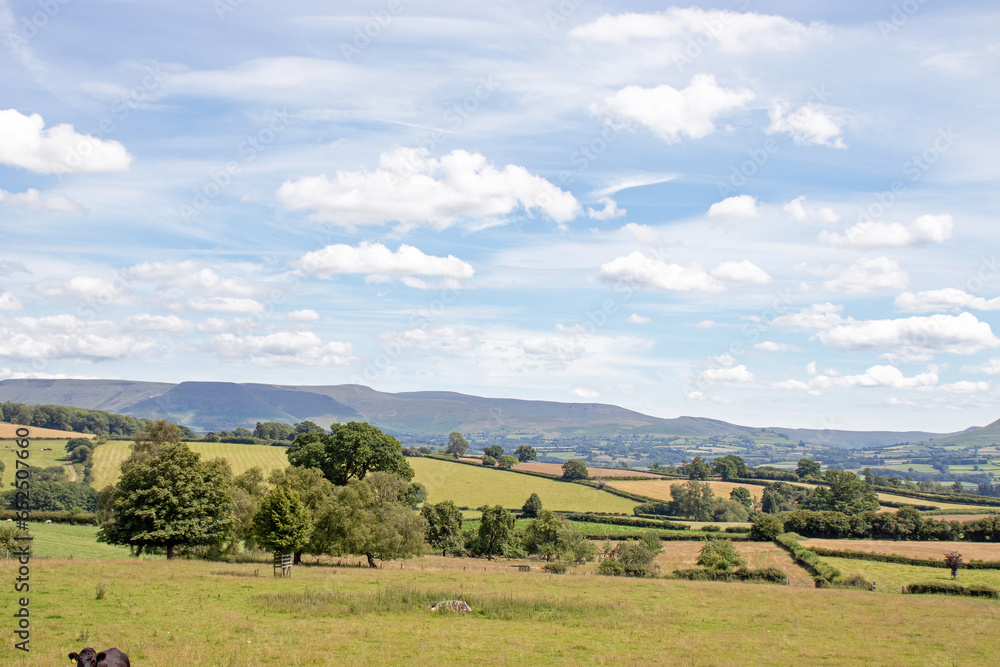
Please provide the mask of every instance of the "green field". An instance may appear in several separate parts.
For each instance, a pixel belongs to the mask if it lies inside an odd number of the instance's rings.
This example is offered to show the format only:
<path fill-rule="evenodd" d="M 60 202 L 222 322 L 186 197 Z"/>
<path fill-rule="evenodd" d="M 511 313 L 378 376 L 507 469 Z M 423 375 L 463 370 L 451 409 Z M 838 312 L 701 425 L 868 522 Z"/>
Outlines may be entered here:
<path fill-rule="evenodd" d="M 96 542 L 97 526 L 79 525 L 32 523 L 29 530 L 34 538 L 32 544 L 36 558 L 65 558 L 80 559 L 123 558 L 129 555 L 129 548 L 100 543 Z"/>
<path fill-rule="evenodd" d="M 914 566 L 865 560 L 828 557 L 822 557 L 823 561 L 839 569 L 844 577 L 849 577 L 854 574 L 859 574 L 869 581 L 874 581 L 887 592 L 900 593 L 901 586 L 913 583 L 936 582 L 952 582 L 951 571 L 945 568 L 921 566 Z M 961 569 L 957 583 L 965 586 L 981 585 L 1000 590 L 1000 570 L 975 570 Z"/>
<path fill-rule="evenodd" d="M 28 460 L 32 466 L 39 467 L 65 466 L 66 462 L 62 459 L 66 456 L 65 445 L 68 440 L 31 440 L 29 449 L 30 455 Z M 15 452 L 18 448 L 13 440 L 0 440 L 0 459 L 6 467 L 2 478 L 5 489 L 8 482 L 12 481 L 16 465 L 17 456 Z"/>
<path fill-rule="evenodd" d="M 235 476 L 254 466 L 262 468 L 266 475 L 270 470 L 284 468 L 288 466 L 285 448 L 259 445 L 248 445 L 242 444 L 193 442 L 187 443 L 191 450 L 200 454 L 203 460 L 218 458 L 226 458 Z M 97 447 L 94 452 L 94 481 L 92 486 L 97 489 L 103 488 L 107 485 L 116 483 L 120 474 L 120 466 L 130 453 L 131 441 L 112 441 Z"/>
<path fill-rule="evenodd" d="M 928 596 L 875 596 L 859 592 L 762 585 L 727 584 L 509 572 L 421 571 L 415 562 L 404 563 L 405 569 L 297 567 L 291 578 L 274 579 L 266 566 L 183 561 L 89 560 L 38 560 L 31 564 L 31 654 L 14 651 L 11 630 L 16 596 L 2 595 L 0 614 L 8 620 L 0 650 L 2 663 L 31 667 L 66 664 L 66 652 L 88 646 L 116 646 L 128 653 L 133 664 L 149 667 L 181 665 L 290 665 L 475 664 L 479 665 L 680 664 L 702 665 L 827 664 L 994 664 L 999 654 L 995 632 L 1000 623 L 1000 606 L 993 602 Z M 442 599 L 466 599 L 473 608 L 471 615 L 433 614 L 427 604 Z M 16 575 L 13 562 L 0 563 L 0 578 L 11 582 Z M 104 587 L 105 599 L 95 599 L 99 584 Z"/>
<path fill-rule="evenodd" d="M 532 492 L 538 493 L 545 509 L 572 511 L 616 512 L 631 514 L 636 502 L 590 487 L 506 471 L 427 458 L 411 458 L 407 460 L 417 473 L 413 480 L 426 486 L 428 493 L 428 502 L 435 503 L 451 500 L 458 506 L 474 508 L 486 504 L 498 504 L 510 509 L 520 509 Z"/>

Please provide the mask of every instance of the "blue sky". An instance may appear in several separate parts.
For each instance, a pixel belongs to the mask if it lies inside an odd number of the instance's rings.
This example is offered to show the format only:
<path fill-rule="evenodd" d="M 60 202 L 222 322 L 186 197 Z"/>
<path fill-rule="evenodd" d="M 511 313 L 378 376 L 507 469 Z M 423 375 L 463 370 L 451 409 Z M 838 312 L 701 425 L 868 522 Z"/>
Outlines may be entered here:
<path fill-rule="evenodd" d="M 986 2 L 724 2 L 675 6 L 638 2 L 412 2 L 334 3 L 29 1 L 0 2 L 0 378 L 71 377 L 368 385 L 383 391 L 450 390 L 489 396 L 613 403 L 665 418 L 691 414 L 755 426 L 954 431 L 1000 418 L 998 195 L 1000 12 Z"/>

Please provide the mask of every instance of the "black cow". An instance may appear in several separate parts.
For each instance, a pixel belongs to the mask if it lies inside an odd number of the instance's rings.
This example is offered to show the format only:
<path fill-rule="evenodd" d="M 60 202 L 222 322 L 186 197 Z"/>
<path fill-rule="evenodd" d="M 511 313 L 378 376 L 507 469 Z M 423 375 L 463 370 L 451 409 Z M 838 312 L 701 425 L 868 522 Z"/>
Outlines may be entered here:
<path fill-rule="evenodd" d="M 130 662 L 127 656 L 116 648 L 109 648 L 102 652 L 98 653 L 93 648 L 87 647 L 78 654 L 74 652 L 68 654 L 69 660 L 76 660 L 76 667 L 130 667 Z"/>

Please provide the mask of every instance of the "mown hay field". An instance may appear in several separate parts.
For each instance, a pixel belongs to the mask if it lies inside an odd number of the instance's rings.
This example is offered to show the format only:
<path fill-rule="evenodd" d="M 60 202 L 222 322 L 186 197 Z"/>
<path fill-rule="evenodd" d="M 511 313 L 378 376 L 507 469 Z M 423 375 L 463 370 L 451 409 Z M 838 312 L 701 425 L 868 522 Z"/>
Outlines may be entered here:
<path fill-rule="evenodd" d="M 931 582 L 938 583 L 953 582 L 949 569 L 941 567 L 917 566 L 853 559 L 829 557 L 821 557 L 822 561 L 837 568 L 842 574 L 842 578 L 849 578 L 856 573 L 868 581 L 873 581 L 886 592 L 900 593 L 901 587 L 909 584 Z M 961 569 L 957 583 L 965 586 L 976 585 L 986 586 L 995 589 L 1000 589 L 1000 570 L 975 570 Z M 993 600 L 992 604 L 1000 606 L 997 602 Z M 1000 652 L 1000 642 L 996 645 Z"/>
<path fill-rule="evenodd" d="M 623 491 L 647 496 L 668 502 L 672 500 L 670 489 L 673 484 L 685 484 L 687 480 L 674 480 L 660 479 L 647 481 L 643 480 L 634 480 L 620 481 L 609 478 L 608 485 Z M 733 489 L 737 487 L 746 488 L 752 496 L 760 500 L 763 493 L 763 486 L 716 481 L 702 482 L 709 485 L 717 497 L 728 499 Z"/>
<path fill-rule="evenodd" d="M 288 464 L 285 447 L 223 443 L 192 442 L 187 443 L 191 450 L 201 455 L 203 461 L 218 458 L 226 458 L 235 476 L 252 467 L 261 467 L 266 475 L 270 470 L 286 468 Z M 107 485 L 116 483 L 120 475 L 120 465 L 130 454 L 131 441 L 112 441 L 97 447 L 94 452 L 94 488 L 100 489 Z"/>
<path fill-rule="evenodd" d="M 39 558 L 93 559 L 108 558 L 124 558 L 129 556 L 129 548 L 111 545 L 96 542 L 97 527 L 88 525 L 48 524 L 33 522 L 30 526 L 30 532 L 33 538 L 32 545 L 34 555 Z"/>
<path fill-rule="evenodd" d="M 1000 544 L 994 543 L 931 541 L 853 540 L 810 539 L 799 542 L 808 548 L 819 547 L 830 549 L 872 553 L 891 554 L 913 558 L 943 560 L 946 553 L 956 551 L 963 555 L 965 562 L 975 559 L 985 561 L 1000 561 Z"/>
<path fill-rule="evenodd" d="M 651 479 L 660 479 L 660 476 L 655 474 L 646 472 L 620 468 L 600 468 L 588 466 L 588 473 L 591 478 L 639 477 L 647 477 Z M 562 475 L 562 464 L 550 463 L 543 463 L 535 461 L 519 463 L 514 468 L 520 470 L 545 473 L 560 476 Z"/>
<path fill-rule="evenodd" d="M 485 504 L 500 505 L 509 509 L 520 509 L 532 492 L 538 494 L 545 509 L 553 510 L 631 513 L 637 502 L 587 486 L 500 470 L 429 458 L 411 458 L 407 460 L 416 472 L 414 480 L 426 486 L 428 493 L 428 502 L 435 503 L 451 500 L 458 506 L 474 508 Z"/>
<path fill-rule="evenodd" d="M 31 440 L 38 439 L 62 439 L 79 438 L 92 439 L 96 436 L 92 434 L 86 434 L 69 431 L 32 427 L 28 427 L 12 424 L 5 422 L 0 422 L 0 440 L 5 439 L 15 439 L 21 437 L 16 434 L 19 430 L 27 428 L 29 432 L 27 438 Z"/>
<path fill-rule="evenodd" d="M 320 665 L 447 664 L 517 665 L 640 664 L 783 665 L 812 664 L 994 664 L 1000 656 L 995 631 L 1000 624 L 1000 605 L 989 601 L 928 596 L 873 595 L 859 592 L 762 585 L 619 578 L 502 571 L 455 571 L 400 569 L 296 567 L 291 578 L 272 578 L 266 565 L 130 559 L 89 561 L 42 559 L 31 562 L 31 653 L 15 652 L 10 629 L 0 647 L 0 663 L 31 667 L 66 663 L 65 654 L 86 646 L 116 646 L 128 653 L 133 664 L 151 667 L 182 665 Z M 465 615 L 431 613 L 428 604 L 443 599 L 466 599 L 474 611 Z M 16 596 L 0 597 L 0 612 L 11 628 Z M 14 581 L 16 564 L 0 562 L 0 579 Z"/>

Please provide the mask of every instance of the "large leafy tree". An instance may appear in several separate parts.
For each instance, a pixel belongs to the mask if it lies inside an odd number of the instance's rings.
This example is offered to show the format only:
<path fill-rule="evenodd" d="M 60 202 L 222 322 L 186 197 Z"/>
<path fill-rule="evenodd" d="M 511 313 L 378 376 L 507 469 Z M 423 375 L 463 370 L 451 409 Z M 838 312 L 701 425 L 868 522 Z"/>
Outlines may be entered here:
<path fill-rule="evenodd" d="M 819 462 L 806 458 L 802 458 L 797 462 L 796 473 L 800 478 L 814 477 L 817 478 L 821 477 L 821 465 Z"/>
<path fill-rule="evenodd" d="M 738 478 L 744 478 L 748 476 L 748 468 L 744 460 L 740 457 L 736 455 L 731 454 L 715 459 L 712 464 L 712 472 L 721 476 L 723 480 L 728 480 Z"/>
<path fill-rule="evenodd" d="M 469 444 L 464 436 L 460 432 L 454 431 L 449 434 L 449 443 L 445 451 L 456 458 L 459 458 L 464 455 L 469 448 Z"/>
<path fill-rule="evenodd" d="M 166 547 L 168 559 L 173 559 L 175 546 L 195 546 L 219 544 L 233 531 L 233 503 L 229 493 L 230 481 L 226 470 L 219 461 L 204 462 L 183 443 L 164 444 L 155 456 L 131 464 L 123 472 L 120 482 L 113 492 L 113 516 L 98 532 L 98 541 L 136 547 L 138 552 L 147 547 Z"/>
<path fill-rule="evenodd" d="M 408 481 L 413 477 L 414 473 L 402 454 L 400 441 L 370 424 L 363 422 L 350 422 L 345 424 L 333 424 L 330 433 L 312 431 L 299 434 L 287 452 L 288 461 L 294 466 L 319 469 L 328 480 L 337 486 L 345 486 L 351 479 L 362 480 L 371 472 L 386 472 Z"/>
<path fill-rule="evenodd" d="M 531 445 L 520 445 L 515 449 L 514 454 L 517 457 L 518 461 L 523 463 L 537 459 L 537 452 Z"/>
<path fill-rule="evenodd" d="M 424 519 L 399 500 L 408 492 L 408 484 L 390 473 L 376 472 L 362 480 L 353 479 L 345 486 L 339 489 L 335 498 L 325 513 L 317 522 L 317 531 L 321 533 L 328 552 L 336 555 L 353 554 L 366 556 L 370 567 L 377 567 L 376 559 L 384 560 L 410 557 L 422 552 L 427 525 Z"/>
<path fill-rule="evenodd" d="M 807 509 L 822 511 L 835 511 L 850 515 L 857 514 L 867 511 L 877 511 L 880 507 L 877 494 L 871 486 L 852 472 L 835 469 L 829 469 L 823 474 L 823 479 L 829 486 L 816 488 L 803 505 Z"/>
<path fill-rule="evenodd" d="M 263 497 L 253 517 L 252 530 L 258 544 L 275 553 L 284 554 L 300 551 L 308 542 L 312 529 L 311 515 L 296 492 L 286 487 L 279 486 Z"/>
<path fill-rule="evenodd" d="M 569 480 L 582 479 L 586 479 L 590 476 L 585 462 L 581 460 L 568 460 L 563 464 L 562 469 L 563 470 L 562 477 Z"/>
<path fill-rule="evenodd" d="M 427 522 L 426 540 L 433 547 L 441 550 L 442 556 L 446 556 L 448 551 L 459 552 L 463 549 L 462 529 L 463 515 L 453 502 L 449 500 L 436 504 L 425 504 L 420 513 Z"/>
<path fill-rule="evenodd" d="M 504 555 L 514 539 L 515 516 L 501 505 L 489 506 L 485 505 L 480 507 L 481 517 L 478 535 L 478 546 L 477 551 L 491 560 L 495 556 Z"/>
<path fill-rule="evenodd" d="M 295 492 L 314 519 L 322 516 L 333 502 L 337 492 L 336 488 L 323 474 L 319 469 L 290 466 L 282 470 L 273 470 L 269 476 L 267 481 L 275 487 L 283 487 Z M 303 553 L 318 555 L 326 552 L 327 542 L 325 535 L 314 522 L 309 539 L 300 549 L 294 551 L 294 563 L 299 563 Z"/>

